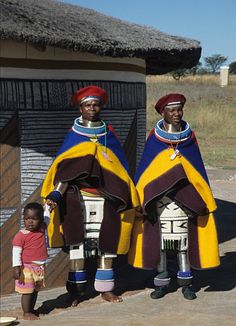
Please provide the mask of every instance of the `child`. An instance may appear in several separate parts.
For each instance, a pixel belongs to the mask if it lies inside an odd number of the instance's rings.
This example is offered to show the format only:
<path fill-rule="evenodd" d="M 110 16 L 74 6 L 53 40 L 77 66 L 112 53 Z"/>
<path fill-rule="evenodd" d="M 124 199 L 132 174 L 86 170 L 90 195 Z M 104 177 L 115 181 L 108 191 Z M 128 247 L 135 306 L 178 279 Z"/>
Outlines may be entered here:
<path fill-rule="evenodd" d="M 23 212 L 23 216 L 25 228 L 19 231 L 15 236 L 12 243 L 13 245 L 13 263 L 15 283 L 15 291 L 22 294 L 21 302 L 23 313 L 23 318 L 29 320 L 40 319 L 35 313 L 34 308 L 36 303 L 38 292 L 44 286 L 44 267 L 47 257 L 48 257 L 47 252 L 45 237 L 46 224 L 44 222 L 44 210 L 41 204 L 34 202 L 26 205 Z"/>

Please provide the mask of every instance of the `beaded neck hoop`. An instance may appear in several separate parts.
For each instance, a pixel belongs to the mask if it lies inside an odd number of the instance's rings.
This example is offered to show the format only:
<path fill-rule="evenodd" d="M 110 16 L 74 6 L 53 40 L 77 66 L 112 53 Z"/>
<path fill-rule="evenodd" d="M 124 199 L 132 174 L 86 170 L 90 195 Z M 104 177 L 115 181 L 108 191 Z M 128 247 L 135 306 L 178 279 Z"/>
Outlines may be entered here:
<path fill-rule="evenodd" d="M 81 118 L 79 117 L 74 120 L 74 125 L 72 126 L 72 130 L 77 133 L 84 136 L 91 137 L 100 137 L 106 135 L 107 131 L 105 122 L 102 120 L 101 119 L 102 126 L 92 127 L 83 126 L 81 123 Z"/>
<path fill-rule="evenodd" d="M 164 130 L 163 129 L 163 125 L 164 119 L 160 119 L 162 120 L 158 121 L 155 127 L 155 133 L 156 137 L 164 141 L 165 141 L 173 143 L 179 143 L 186 140 L 187 139 L 191 136 L 191 129 L 188 123 L 184 121 L 183 122 L 183 126 L 181 131 L 177 132 L 173 132 L 171 133 Z"/>
<path fill-rule="evenodd" d="M 104 148 L 102 151 L 102 153 L 107 160 L 109 160 L 109 158 L 107 154 L 107 128 L 106 124 L 102 119 L 101 121 L 102 125 L 97 127 L 88 127 L 84 126 L 81 124 L 82 120 L 81 117 L 74 119 L 74 125 L 72 126 L 72 130 L 76 133 L 80 135 L 88 137 L 91 141 L 95 141 L 96 142 L 100 137 L 105 136 L 104 139 Z"/>

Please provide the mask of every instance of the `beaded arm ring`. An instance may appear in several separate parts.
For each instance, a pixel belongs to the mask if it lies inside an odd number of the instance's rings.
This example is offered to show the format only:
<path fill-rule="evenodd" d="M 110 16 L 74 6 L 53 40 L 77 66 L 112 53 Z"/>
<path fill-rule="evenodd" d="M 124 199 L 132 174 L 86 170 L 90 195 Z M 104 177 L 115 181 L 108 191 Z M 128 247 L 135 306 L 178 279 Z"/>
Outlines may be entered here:
<path fill-rule="evenodd" d="M 60 192 L 56 190 L 53 191 L 47 195 L 46 199 L 52 200 L 52 201 L 57 203 L 58 204 L 61 202 L 62 196 Z"/>

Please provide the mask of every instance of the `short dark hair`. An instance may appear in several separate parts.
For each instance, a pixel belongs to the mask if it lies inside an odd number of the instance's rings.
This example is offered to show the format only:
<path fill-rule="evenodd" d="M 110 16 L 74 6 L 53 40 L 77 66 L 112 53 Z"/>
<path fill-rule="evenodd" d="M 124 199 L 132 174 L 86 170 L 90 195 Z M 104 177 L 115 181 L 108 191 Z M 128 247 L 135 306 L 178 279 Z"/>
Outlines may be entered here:
<path fill-rule="evenodd" d="M 42 205 L 36 202 L 33 202 L 29 203 L 25 206 L 23 211 L 23 215 L 25 214 L 26 210 L 31 209 L 35 210 L 37 215 L 40 219 L 42 222 L 44 219 L 44 210 Z"/>

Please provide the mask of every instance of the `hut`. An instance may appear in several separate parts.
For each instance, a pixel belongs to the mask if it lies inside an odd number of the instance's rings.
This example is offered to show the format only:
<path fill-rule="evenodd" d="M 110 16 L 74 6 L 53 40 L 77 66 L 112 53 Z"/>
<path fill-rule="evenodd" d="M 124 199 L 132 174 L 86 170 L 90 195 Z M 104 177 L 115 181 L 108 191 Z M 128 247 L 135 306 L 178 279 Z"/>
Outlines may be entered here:
<path fill-rule="evenodd" d="M 109 102 L 103 111 L 103 117 L 114 126 L 123 146 L 133 173 L 141 154 L 145 139 L 146 123 L 146 74 L 163 74 L 178 68 L 189 68 L 197 64 L 201 53 L 201 48 L 198 41 L 165 34 L 151 27 L 128 23 L 79 6 L 67 4 L 51 0 L 0 0 L 1 21 L 0 26 L 0 55 L 1 59 L 0 72 L 0 106 L 1 118 L 0 122 L 1 156 L 1 264 L 2 293 L 11 293 L 14 289 L 11 272 L 11 239 L 20 227 L 22 207 L 28 202 L 40 200 L 40 189 L 46 173 L 67 131 L 77 114 L 74 108 L 69 106 L 71 96 L 78 88 L 93 84 L 103 87 L 109 94 Z M 47 286 L 51 287 L 64 284 L 67 261 L 65 254 L 61 251 L 51 249 L 47 271 Z"/>

